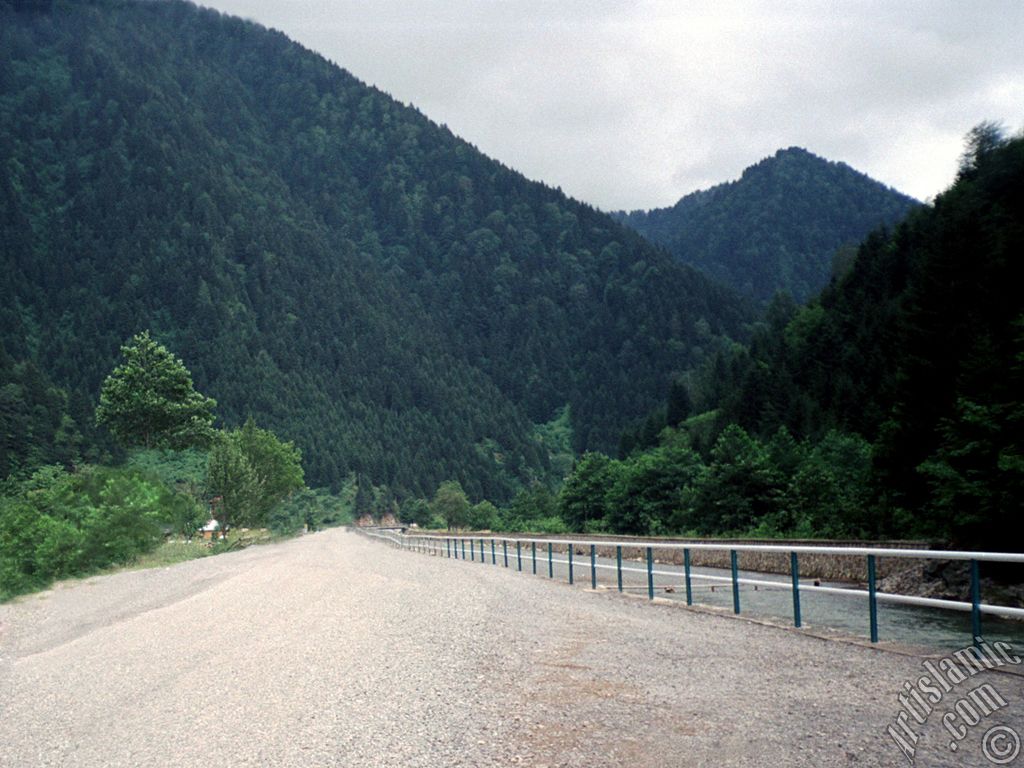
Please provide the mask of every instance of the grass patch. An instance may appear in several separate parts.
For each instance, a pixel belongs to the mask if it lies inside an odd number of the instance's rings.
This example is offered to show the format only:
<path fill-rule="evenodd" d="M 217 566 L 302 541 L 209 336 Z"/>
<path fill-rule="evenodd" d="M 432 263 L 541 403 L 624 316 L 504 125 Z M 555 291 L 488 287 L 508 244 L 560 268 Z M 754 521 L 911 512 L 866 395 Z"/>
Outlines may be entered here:
<path fill-rule="evenodd" d="M 263 544 L 288 538 L 274 535 L 266 529 L 230 530 L 226 539 L 213 542 L 200 539 L 189 541 L 175 540 L 164 542 L 150 552 L 139 555 L 134 561 L 120 568 L 111 571 L 167 567 L 182 562 L 241 549 L 254 544 Z"/>
<path fill-rule="evenodd" d="M 167 541 L 150 552 L 138 556 L 135 561 L 122 568 L 116 568 L 111 571 L 124 570 L 135 570 L 165 567 L 179 563 L 208 556 L 218 551 L 217 547 L 210 547 L 208 542 L 195 541 L 191 542 L 175 541 Z"/>
<path fill-rule="evenodd" d="M 118 564 L 69 577 L 45 584 L 18 594 L 0 598 L 0 604 L 24 599 L 59 586 L 75 582 L 85 582 L 98 576 L 115 574 L 120 572 L 169 567 L 184 562 L 243 549 L 252 545 L 277 543 L 294 537 L 290 535 L 275 534 L 266 529 L 230 530 L 226 539 L 214 542 L 196 538 L 191 541 L 171 540 L 162 543 L 152 550 L 139 555 L 129 563 Z"/>

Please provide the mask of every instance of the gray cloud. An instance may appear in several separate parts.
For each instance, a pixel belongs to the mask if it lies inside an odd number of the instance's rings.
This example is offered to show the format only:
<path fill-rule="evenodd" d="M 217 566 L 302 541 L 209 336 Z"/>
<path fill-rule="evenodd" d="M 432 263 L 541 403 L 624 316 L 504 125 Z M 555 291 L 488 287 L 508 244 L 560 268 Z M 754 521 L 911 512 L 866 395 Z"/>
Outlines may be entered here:
<path fill-rule="evenodd" d="M 743 168 L 785 146 L 800 145 L 831 159 L 841 160 L 920 199 L 933 196 L 952 180 L 964 133 L 983 119 L 1001 120 L 1015 131 L 1024 125 L 1024 2 L 996 2 L 776 1 L 672 0 L 619 1 L 467 0 L 201 0 L 202 4 L 276 28 L 404 102 L 412 104 L 503 163 L 605 209 L 665 206 L 691 191 L 736 177 Z"/>

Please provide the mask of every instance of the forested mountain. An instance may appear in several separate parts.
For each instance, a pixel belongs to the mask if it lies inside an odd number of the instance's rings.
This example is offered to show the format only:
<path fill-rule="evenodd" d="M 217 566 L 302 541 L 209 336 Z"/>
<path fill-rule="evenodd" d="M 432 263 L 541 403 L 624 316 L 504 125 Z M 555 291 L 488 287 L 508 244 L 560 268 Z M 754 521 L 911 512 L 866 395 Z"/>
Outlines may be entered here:
<path fill-rule="evenodd" d="M 53 383 L 34 362 L 18 362 L 10 358 L 0 345 L 0 478 L 20 474 L 32 468 L 49 464 L 73 465 L 84 459 L 97 460 L 105 457 L 113 447 L 101 432 L 95 429 L 92 414 L 93 406 L 83 395 L 73 396 Z"/>
<path fill-rule="evenodd" d="M 400 491 L 432 492 L 443 479 L 458 479 L 473 497 L 505 498 L 519 483 L 547 476 L 549 461 L 533 427 L 569 410 L 575 450 L 613 447 L 624 424 L 653 408 L 673 379 L 742 335 L 752 313 L 735 295 L 674 261 L 608 216 L 501 166 L 433 122 L 275 32 L 176 0 L 24 4 L 0 0 L 0 269 L 0 340 L 22 380 L 37 366 L 76 402 L 93 402 L 124 341 L 144 328 L 179 354 L 229 426 L 250 415 L 302 449 L 309 483 L 336 487 L 353 472 Z"/>
<path fill-rule="evenodd" d="M 667 248 L 679 261 L 696 266 L 709 275 L 767 304 L 776 292 L 785 291 L 802 303 L 825 287 L 833 273 L 845 267 L 842 253 L 836 263 L 837 251 L 846 245 L 850 253 L 873 229 L 900 221 L 914 206 L 916 202 L 842 163 L 830 162 L 803 149 L 792 146 L 746 169 L 739 180 L 687 195 L 670 208 L 614 214 L 649 239 Z"/>
<path fill-rule="evenodd" d="M 917 209 L 891 231 L 875 231 L 859 248 L 851 271 L 803 308 L 786 298 L 775 299 L 747 348 L 719 356 L 697 379 L 672 389 L 677 395 L 625 441 L 633 462 L 654 461 L 681 439 L 670 430 L 657 437 L 666 424 L 684 434 L 683 445 L 697 449 L 710 463 L 682 505 L 690 514 L 679 524 L 707 531 L 766 529 L 814 534 L 933 537 L 964 546 L 1001 550 L 1021 548 L 1024 534 L 1024 296 L 1018 278 L 1024 246 L 1024 138 L 1005 139 L 994 126 L 983 124 L 971 132 L 957 181 L 930 206 Z M 717 518 L 726 508 L 748 510 L 742 520 Z"/>

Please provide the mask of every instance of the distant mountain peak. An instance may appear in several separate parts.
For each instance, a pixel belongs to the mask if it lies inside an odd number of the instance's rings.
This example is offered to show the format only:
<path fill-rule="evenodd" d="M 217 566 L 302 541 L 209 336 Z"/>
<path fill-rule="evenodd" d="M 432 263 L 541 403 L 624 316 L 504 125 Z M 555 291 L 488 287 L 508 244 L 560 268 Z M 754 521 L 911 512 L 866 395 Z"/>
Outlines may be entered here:
<path fill-rule="evenodd" d="M 802 302 L 818 293 L 830 281 L 833 258 L 841 247 L 857 245 L 870 231 L 900 221 L 917 202 L 841 162 L 827 160 L 799 146 L 781 149 L 745 169 L 739 179 L 686 195 L 669 208 L 614 214 L 650 240 L 664 247 L 678 259 L 765 303 L 778 291 L 786 291 Z"/>

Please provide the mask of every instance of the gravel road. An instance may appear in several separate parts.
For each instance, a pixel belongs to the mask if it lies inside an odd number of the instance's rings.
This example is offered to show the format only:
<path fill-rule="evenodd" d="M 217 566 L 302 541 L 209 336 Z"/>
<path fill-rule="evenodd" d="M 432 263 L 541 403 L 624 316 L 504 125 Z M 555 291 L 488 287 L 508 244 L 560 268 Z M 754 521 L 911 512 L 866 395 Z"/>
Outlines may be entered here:
<path fill-rule="evenodd" d="M 922 658 L 813 637 L 796 631 L 560 583 L 497 567 L 404 552 L 338 529 L 158 570 L 129 572 L 63 584 L 48 592 L 0 607 L 0 766 L 629 766 L 815 766 L 901 766 L 909 763 L 885 731 L 897 715 L 903 683 L 923 675 Z M 1024 733 L 1024 677 L 987 671 L 955 687 L 920 726 L 915 766 L 991 765 L 982 756 L 982 734 L 999 722 Z M 1008 704 L 966 732 L 955 753 L 940 717 L 982 681 L 990 684 Z"/>

